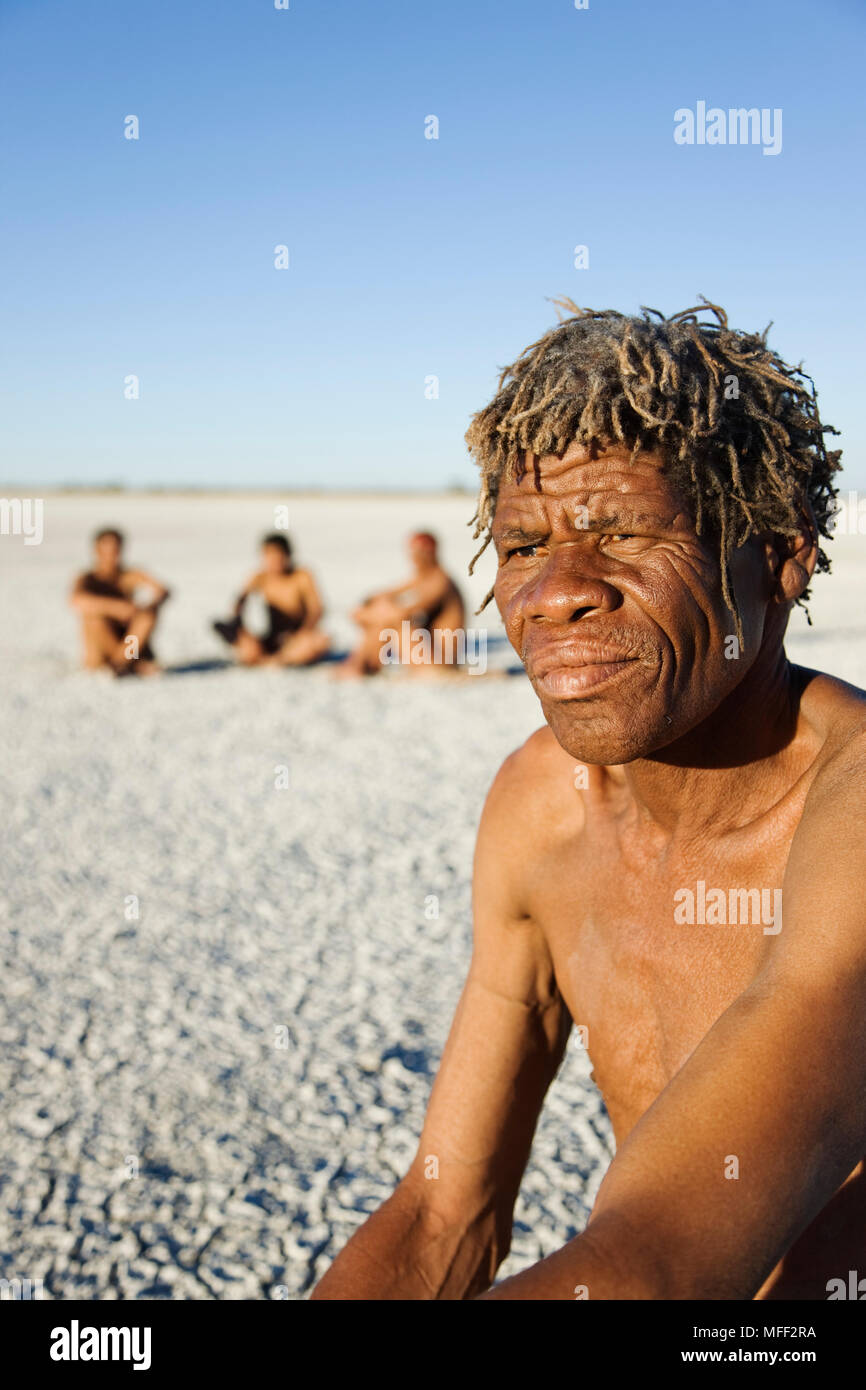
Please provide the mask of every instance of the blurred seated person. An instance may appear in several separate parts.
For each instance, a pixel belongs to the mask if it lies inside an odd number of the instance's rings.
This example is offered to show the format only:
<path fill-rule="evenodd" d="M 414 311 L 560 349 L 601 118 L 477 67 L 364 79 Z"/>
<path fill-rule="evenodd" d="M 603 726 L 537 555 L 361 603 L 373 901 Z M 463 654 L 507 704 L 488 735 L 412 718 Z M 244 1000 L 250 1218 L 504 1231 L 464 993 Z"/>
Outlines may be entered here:
<path fill-rule="evenodd" d="M 283 533 L 274 533 L 265 537 L 261 544 L 262 566 L 250 579 L 237 600 L 232 618 L 227 622 L 214 622 L 213 627 L 235 650 L 238 661 L 244 665 L 297 666 L 308 665 L 322 658 L 329 649 L 330 639 L 319 626 L 324 610 L 314 579 L 309 570 L 293 566 L 291 543 Z M 267 607 L 269 626 L 264 636 L 257 636 L 243 625 L 242 617 L 246 601 L 253 594 L 260 594 Z"/>
<path fill-rule="evenodd" d="M 160 608 L 169 596 L 169 590 L 145 571 L 123 566 L 124 536 L 116 528 L 103 528 L 93 538 L 94 564 L 92 569 L 79 575 L 74 584 L 70 597 L 70 606 L 80 615 L 83 644 L 83 664 L 86 669 L 109 669 L 118 675 L 150 675 L 160 671 L 150 645 Z M 140 600 L 141 589 L 150 591 L 145 601 Z"/>
<path fill-rule="evenodd" d="M 357 647 L 342 664 L 338 674 L 345 676 L 375 675 L 385 665 L 398 663 L 413 673 L 430 672 L 430 663 L 426 658 L 419 661 L 409 649 L 423 646 L 415 640 L 419 632 L 426 632 L 433 639 L 426 648 L 436 653 L 434 660 L 437 667 L 453 667 L 456 663 L 456 645 L 452 638 L 464 625 L 464 605 L 458 588 L 439 562 L 437 540 L 430 532 L 416 532 L 408 538 L 408 551 L 413 570 L 410 578 L 402 584 L 367 598 L 351 615 L 361 630 L 361 637 Z"/>

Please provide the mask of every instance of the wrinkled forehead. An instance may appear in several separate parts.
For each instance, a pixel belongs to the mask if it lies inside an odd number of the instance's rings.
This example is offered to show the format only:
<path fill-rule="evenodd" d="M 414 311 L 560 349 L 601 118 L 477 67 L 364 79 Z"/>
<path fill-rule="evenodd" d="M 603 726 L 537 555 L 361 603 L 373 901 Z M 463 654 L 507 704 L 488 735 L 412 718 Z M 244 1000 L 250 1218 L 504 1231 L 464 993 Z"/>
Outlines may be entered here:
<path fill-rule="evenodd" d="M 640 513 L 672 524 L 685 521 L 692 514 L 689 501 L 669 476 L 663 457 L 655 453 L 639 453 L 633 459 L 630 450 L 613 447 L 596 453 L 582 446 L 574 446 L 561 455 L 525 456 L 515 475 L 500 482 L 493 524 L 494 532 L 509 516 L 583 508 L 593 517 Z"/>

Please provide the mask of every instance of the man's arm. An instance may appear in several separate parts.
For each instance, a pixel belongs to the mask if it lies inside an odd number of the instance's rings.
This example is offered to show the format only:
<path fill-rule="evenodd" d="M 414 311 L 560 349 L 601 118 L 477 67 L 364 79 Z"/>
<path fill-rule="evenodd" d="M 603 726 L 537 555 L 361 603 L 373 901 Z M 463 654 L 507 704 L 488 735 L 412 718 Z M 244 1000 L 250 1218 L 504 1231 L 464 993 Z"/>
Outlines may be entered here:
<path fill-rule="evenodd" d="M 310 571 L 302 570 L 297 572 L 301 583 L 301 591 L 304 609 L 304 615 L 299 630 L 303 631 L 315 629 L 324 614 L 324 607 L 314 579 Z"/>
<path fill-rule="evenodd" d="M 393 606 L 399 596 L 412 588 L 414 581 L 409 581 L 399 586 L 367 595 L 352 611 L 352 616 L 355 621 L 364 621 L 367 611 L 384 611 Z"/>
<path fill-rule="evenodd" d="M 420 612 L 433 611 L 450 595 L 451 582 L 443 572 L 438 571 L 420 580 L 415 579 L 402 586 L 374 596 L 363 603 L 353 614 L 355 621 L 393 625 L 409 619 Z"/>
<path fill-rule="evenodd" d="M 252 593 L 260 589 L 264 576 L 262 572 L 257 572 L 247 582 L 237 599 L 235 603 L 233 612 L 235 617 L 240 618 L 248 598 Z"/>
<path fill-rule="evenodd" d="M 313 1293 L 315 1299 L 465 1299 L 488 1287 L 509 1249 L 513 1208 L 544 1096 L 562 1058 L 571 1021 L 557 989 L 549 953 L 539 930 L 523 912 L 518 881 L 521 847 L 514 807 L 522 804 L 517 792 L 520 752 L 507 761 L 494 782 L 481 821 L 475 858 L 473 958 L 433 1089 L 416 1158 L 392 1197 L 357 1231 Z"/>
<path fill-rule="evenodd" d="M 125 579 L 132 589 L 133 595 L 138 588 L 145 588 L 150 589 L 152 596 L 146 607 L 159 608 L 170 596 L 170 590 L 158 580 L 148 573 L 141 570 L 126 571 Z M 139 607 L 144 605 L 135 605 Z"/>
<path fill-rule="evenodd" d="M 411 592 L 402 591 L 397 595 L 400 620 L 411 617 L 419 612 L 430 613 L 438 609 L 450 595 L 451 582 L 443 570 L 435 570 L 411 586 Z"/>
<path fill-rule="evenodd" d="M 866 1153 L 866 914 L 862 894 L 866 857 L 860 825 L 866 781 L 866 751 L 856 746 L 839 755 L 815 780 L 793 842 L 783 886 L 783 928 L 755 982 L 727 1009 L 631 1133 L 607 1173 L 586 1232 L 543 1261 L 483 1296 L 496 1299 L 573 1299 L 578 1287 L 592 1299 L 752 1299 L 776 1264 Z"/>
<path fill-rule="evenodd" d="M 131 600 L 89 593 L 84 586 L 86 576 L 80 575 L 74 583 L 69 599 L 70 606 L 83 616 L 103 617 L 126 623 L 134 616 L 135 606 Z"/>

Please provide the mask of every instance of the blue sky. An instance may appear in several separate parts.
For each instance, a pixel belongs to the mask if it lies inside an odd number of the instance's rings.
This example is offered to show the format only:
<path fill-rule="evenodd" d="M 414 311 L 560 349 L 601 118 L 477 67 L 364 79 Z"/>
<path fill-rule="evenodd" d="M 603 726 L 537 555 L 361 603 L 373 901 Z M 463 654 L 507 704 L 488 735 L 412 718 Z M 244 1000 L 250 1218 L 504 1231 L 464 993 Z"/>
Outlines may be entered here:
<path fill-rule="evenodd" d="M 685 0 L 592 0 L 583 12 L 569 0 L 293 0 L 287 12 L 267 0 L 159 0 L 131 5 L 107 0 L 0 0 L 0 81 L 3 321 L 0 422 L 1 473 L 7 483 L 422 488 L 475 481 L 462 438 L 469 417 L 492 393 L 497 370 L 556 320 L 546 297 L 564 294 L 593 307 L 681 309 L 703 294 L 725 305 L 735 326 L 761 330 L 772 318 L 771 343 L 815 376 L 825 417 L 843 431 L 847 486 L 866 486 L 861 407 L 864 219 L 862 63 L 866 9 L 856 0 L 727 0 L 724 6 Z M 706 104 L 783 109 L 783 149 L 775 158 L 754 146 L 678 146 L 673 141 L 674 111 Z M 576 244 L 589 246 L 589 270 L 572 265 Z M 273 268 L 277 244 L 289 246 L 290 269 Z M 124 117 L 140 120 L 140 140 L 124 139 Z M 140 379 L 140 400 L 124 399 L 124 378 Z M 439 117 L 439 140 L 424 139 L 425 116 Z M 439 377 L 439 399 L 424 398 L 427 376 Z"/>

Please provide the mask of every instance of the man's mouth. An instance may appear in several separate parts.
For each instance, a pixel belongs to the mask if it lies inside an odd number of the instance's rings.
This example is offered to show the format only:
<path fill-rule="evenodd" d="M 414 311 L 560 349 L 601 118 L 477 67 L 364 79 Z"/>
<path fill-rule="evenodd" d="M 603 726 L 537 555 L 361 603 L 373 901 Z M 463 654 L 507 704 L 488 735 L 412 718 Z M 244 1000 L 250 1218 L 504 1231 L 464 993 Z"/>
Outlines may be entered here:
<path fill-rule="evenodd" d="M 539 694 L 550 699 L 571 700 L 592 693 L 624 672 L 637 658 L 623 655 L 620 650 L 600 646 L 596 648 L 563 646 L 540 654 L 534 659 L 526 661 L 528 673 Z"/>

